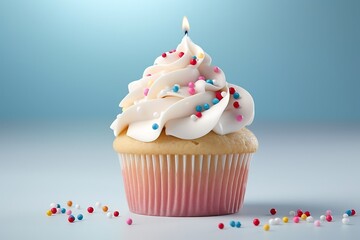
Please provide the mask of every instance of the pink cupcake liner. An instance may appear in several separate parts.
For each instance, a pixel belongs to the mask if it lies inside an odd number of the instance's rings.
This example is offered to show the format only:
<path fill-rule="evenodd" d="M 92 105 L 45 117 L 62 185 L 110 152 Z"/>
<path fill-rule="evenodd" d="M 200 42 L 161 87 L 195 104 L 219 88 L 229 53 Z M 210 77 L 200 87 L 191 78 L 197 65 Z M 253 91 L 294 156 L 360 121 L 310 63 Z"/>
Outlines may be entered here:
<path fill-rule="evenodd" d="M 251 156 L 251 153 L 239 154 L 199 155 L 156 155 L 146 154 L 142 155 L 132 154 L 120 154 L 119 155 L 124 182 L 126 195 L 130 211 L 138 214 L 160 216 L 200 216 L 221 215 L 235 213 L 239 211 L 243 204 Z"/>

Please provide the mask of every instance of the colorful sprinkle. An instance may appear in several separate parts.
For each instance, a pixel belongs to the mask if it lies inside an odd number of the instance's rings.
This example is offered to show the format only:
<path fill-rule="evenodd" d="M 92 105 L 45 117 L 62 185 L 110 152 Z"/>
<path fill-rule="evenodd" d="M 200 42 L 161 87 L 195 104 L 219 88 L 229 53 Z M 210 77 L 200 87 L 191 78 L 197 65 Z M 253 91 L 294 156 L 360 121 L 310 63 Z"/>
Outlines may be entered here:
<path fill-rule="evenodd" d="M 240 105 L 239 102 L 235 101 L 233 104 L 233 107 L 237 109 L 241 106 Z"/>
<path fill-rule="evenodd" d="M 57 203 L 56 208 L 60 208 L 61 207 L 59 203 L 58 205 Z"/>
<path fill-rule="evenodd" d="M 356 214 L 356 212 L 353 208 L 351 211 L 351 216 L 357 215 Z"/>
<path fill-rule="evenodd" d="M 243 120 L 243 116 L 241 115 L 237 115 L 236 118 L 237 121 L 240 122 Z"/>
<path fill-rule="evenodd" d="M 152 126 L 153 131 L 154 130 L 157 130 L 159 126 L 157 123 L 154 123 Z"/>
<path fill-rule="evenodd" d="M 195 109 L 196 109 L 197 112 L 201 112 L 202 110 L 202 106 L 201 105 L 197 105 Z"/>
<path fill-rule="evenodd" d="M 256 219 L 253 219 L 253 223 L 256 227 L 257 226 L 260 224 L 260 220 L 258 218 L 254 218 Z"/>
<path fill-rule="evenodd" d="M 342 223 L 346 225 L 348 225 L 350 223 L 350 219 L 348 218 L 342 218 Z"/>
<path fill-rule="evenodd" d="M 71 215 L 72 213 L 72 211 L 70 209 L 66 211 L 66 215 Z"/>
<path fill-rule="evenodd" d="M 224 91 L 222 91 L 221 94 L 222 97 L 225 97 L 227 93 Z"/>
<path fill-rule="evenodd" d="M 263 227 L 263 228 L 265 231 L 269 231 L 270 229 L 270 225 L 269 224 L 265 224 Z"/>
<path fill-rule="evenodd" d="M 107 215 L 108 218 L 112 218 L 112 213 L 110 212 L 108 212 Z"/>
<path fill-rule="evenodd" d="M 193 88 L 189 88 L 188 91 L 190 95 L 194 95 L 196 92 L 197 91 Z"/>
<path fill-rule="evenodd" d="M 206 80 L 205 76 L 201 75 L 198 77 L 198 80 Z"/>
<path fill-rule="evenodd" d="M 219 223 L 218 226 L 219 229 L 224 229 L 224 224 L 223 223 Z"/>
<path fill-rule="evenodd" d="M 229 89 L 230 94 L 234 94 L 235 92 L 235 88 L 231 87 Z"/>
<path fill-rule="evenodd" d="M 148 77 L 152 75 L 150 74 L 145 75 Z"/>
<path fill-rule="evenodd" d="M 181 58 L 182 56 L 183 58 L 184 53 L 185 52 L 179 52 L 178 56 Z"/>
<path fill-rule="evenodd" d="M 326 215 L 326 221 L 331 222 L 333 219 L 331 215 Z"/>
<path fill-rule="evenodd" d="M 149 91 L 149 88 L 145 88 L 143 94 L 144 92 L 144 96 L 147 96 Z"/>
<path fill-rule="evenodd" d="M 92 207 L 88 207 L 87 209 L 88 213 L 93 213 L 94 212 L 94 208 Z"/>
<path fill-rule="evenodd" d="M 237 92 L 236 91 L 233 95 L 234 99 L 239 99 L 240 98 L 240 94 Z"/>
<path fill-rule="evenodd" d="M 239 221 L 236 222 L 236 227 L 239 228 L 241 227 L 241 222 Z"/>
<path fill-rule="evenodd" d="M 172 92 L 176 92 L 175 93 L 179 91 L 180 87 L 178 84 L 175 84 L 172 89 L 174 91 Z"/>
<path fill-rule="evenodd" d="M 203 54 L 202 52 L 198 54 L 198 58 L 204 58 L 204 52 Z"/>
<path fill-rule="evenodd" d="M 77 217 L 77 219 L 81 221 L 83 219 L 83 215 L 82 214 L 78 214 Z"/>
<path fill-rule="evenodd" d="M 235 227 L 235 223 L 236 225 L 235 221 L 231 220 L 233 221 L 230 221 L 230 225 L 231 227 Z"/>
<path fill-rule="evenodd" d="M 348 214 L 344 213 L 343 216 L 343 218 L 348 218 L 350 216 Z"/>
<path fill-rule="evenodd" d="M 321 215 L 320 218 L 321 221 L 325 221 L 326 220 L 326 216 L 325 215 Z"/>
<path fill-rule="evenodd" d="M 224 97 L 221 95 L 221 91 L 216 91 L 215 93 L 215 97 L 220 100 Z"/>
<path fill-rule="evenodd" d="M 203 105 L 204 109 L 204 110 L 208 110 L 210 107 L 210 105 L 206 103 Z"/>
<path fill-rule="evenodd" d="M 314 221 L 314 218 L 312 216 L 308 216 L 306 219 L 307 222 L 310 223 Z"/>
<path fill-rule="evenodd" d="M 282 221 L 285 223 L 288 223 L 289 220 L 288 217 L 284 216 L 286 217 L 283 217 Z"/>
<path fill-rule="evenodd" d="M 213 83 L 214 85 L 213 80 L 209 79 L 205 81 L 207 82 L 206 83 L 212 84 L 213 86 Z"/>
<path fill-rule="evenodd" d="M 166 53 L 162 53 L 162 55 L 160 55 L 164 58 L 168 56 L 167 55 Z"/>
<path fill-rule="evenodd" d="M 215 73 L 219 73 L 220 71 L 219 67 L 215 66 L 213 69 Z"/>
<path fill-rule="evenodd" d="M 328 215 L 332 215 L 332 211 L 330 210 L 326 210 L 326 213 L 324 214 Z"/>
<path fill-rule="evenodd" d="M 47 210 L 49 211 L 46 211 L 46 215 L 49 216 L 53 215 L 52 214 L 51 210 Z"/>
<path fill-rule="evenodd" d="M 52 210 L 50 210 L 52 214 L 56 214 L 57 213 L 57 209 L 54 207 L 52 208 L 50 209 Z"/>
<path fill-rule="evenodd" d="M 348 214 L 348 216 L 352 216 L 352 211 L 350 210 L 348 210 L 344 213 Z"/>
<path fill-rule="evenodd" d="M 218 102 L 219 104 L 219 100 L 216 98 L 215 97 L 212 101 L 212 102 L 215 106 Z"/>
<path fill-rule="evenodd" d="M 193 57 L 191 58 L 196 60 L 198 58 L 195 56 L 191 56 Z"/>
<path fill-rule="evenodd" d="M 191 120 L 196 121 L 198 119 L 196 115 L 194 114 L 193 114 L 190 116 Z"/>
<path fill-rule="evenodd" d="M 193 57 L 190 61 L 191 66 L 192 65 L 196 65 L 197 63 L 196 59 L 193 59 Z"/>
<path fill-rule="evenodd" d="M 304 213 L 307 217 L 311 216 L 311 213 L 309 211 L 305 211 Z"/>
<path fill-rule="evenodd" d="M 300 217 L 296 216 L 293 218 L 293 222 L 295 223 L 299 223 L 300 221 Z"/>
<path fill-rule="evenodd" d="M 108 210 L 108 205 L 107 207 L 106 205 L 102 207 L 103 212 L 107 212 Z"/>
<path fill-rule="evenodd" d="M 72 223 L 75 221 L 75 217 L 72 215 L 71 214 L 68 218 L 68 220 L 71 224 Z"/>
<path fill-rule="evenodd" d="M 314 224 L 316 227 L 320 227 L 321 226 L 321 222 L 318 220 L 317 219 L 314 223 Z"/>
<path fill-rule="evenodd" d="M 75 207 L 76 209 L 80 209 L 80 205 L 78 204 L 76 204 Z"/>
<path fill-rule="evenodd" d="M 305 213 L 303 213 L 300 218 L 303 220 L 306 220 L 307 216 Z"/>
<path fill-rule="evenodd" d="M 118 211 L 114 211 L 113 215 L 115 216 L 113 217 L 118 217 L 119 216 L 119 212 Z"/>
<path fill-rule="evenodd" d="M 300 217 L 301 217 L 301 216 L 303 213 L 304 212 L 300 209 L 298 209 L 297 212 L 297 216 Z"/>
<path fill-rule="evenodd" d="M 126 222 L 128 225 L 132 225 L 133 221 L 131 218 L 128 218 Z"/>
<path fill-rule="evenodd" d="M 66 209 L 65 208 L 61 208 L 61 212 L 62 214 L 66 213 Z"/>
<path fill-rule="evenodd" d="M 195 114 L 197 118 L 201 118 L 202 117 L 202 113 L 200 112 L 196 112 L 196 114 Z"/>
<path fill-rule="evenodd" d="M 195 86 L 194 82 L 189 82 L 188 85 L 189 88 L 194 88 Z"/>
<path fill-rule="evenodd" d="M 57 212 L 55 213 L 60 214 L 61 212 L 61 208 L 57 208 Z"/>

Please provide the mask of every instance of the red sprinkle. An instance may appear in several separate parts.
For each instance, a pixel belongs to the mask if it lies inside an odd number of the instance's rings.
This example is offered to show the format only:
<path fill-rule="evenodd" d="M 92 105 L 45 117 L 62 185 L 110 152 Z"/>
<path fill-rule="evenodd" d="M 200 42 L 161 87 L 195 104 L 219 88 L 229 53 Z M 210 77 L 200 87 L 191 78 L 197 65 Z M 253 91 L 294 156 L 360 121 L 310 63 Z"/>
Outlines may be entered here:
<path fill-rule="evenodd" d="M 178 56 L 181 58 L 184 54 L 184 52 L 179 52 Z"/>
<path fill-rule="evenodd" d="M 51 208 L 51 212 L 54 214 L 58 213 L 57 212 L 57 209 L 55 208 Z"/>
<path fill-rule="evenodd" d="M 221 91 L 216 91 L 215 94 L 216 98 L 219 100 L 223 99 L 222 94 L 221 96 Z"/>
<path fill-rule="evenodd" d="M 93 213 L 94 212 L 94 208 L 92 207 L 88 207 L 87 210 L 89 213 Z"/>
<path fill-rule="evenodd" d="M 223 229 L 224 228 L 224 224 L 223 223 L 219 223 L 218 226 L 219 229 Z"/>
<path fill-rule="evenodd" d="M 275 215 L 277 212 L 275 208 L 271 208 L 273 209 L 270 209 L 270 213 L 271 215 Z M 236 103 L 238 102 L 234 102 L 234 104 Z M 235 106 L 234 105 L 234 107 L 235 107 Z"/>
<path fill-rule="evenodd" d="M 114 211 L 113 215 L 116 217 L 120 216 L 119 215 L 119 212 L 118 211 Z"/>
<path fill-rule="evenodd" d="M 253 224 L 256 226 L 258 226 L 260 224 L 260 220 L 256 218 L 253 220 Z"/>
<path fill-rule="evenodd" d="M 196 112 L 195 116 L 196 115 L 199 119 L 200 118 L 202 117 L 202 113 L 200 112 Z"/>
<path fill-rule="evenodd" d="M 164 58 L 168 55 L 165 53 L 163 53 L 162 56 Z"/>
<path fill-rule="evenodd" d="M 331 215 L 327 215 L 326 218 L 327 221 L 330 222 L 332 221 L 332 216 Z"/>
<path fill-rule="evenodd" d="M 68 221 L 71 223 L 73 223 L 75 221 L 75 217 L 71 215 L 71 216 L 68 217 Z"/>
<path fill-rule="evenodd" d="M 230 94 L 234 94 L 235 93 L 235 89 L 232 87 L 230 87 L 229 90 Z"/>
<path fill-rule="evenodd" d="M 196 59 L 191 59 L 190 62 L 191 65 L 196 65 L 197 62 Z"/>
<path fill-rule="evenodd" d="M 308 217 L 311 215 L 309 211 L 305 211 L 304 214 Z"/>
<path fill-rule="evenodd" d="M 300 217 L 301 217 L 301 216 L 303 213 L 301 209 L 298 209 L 297 212 L 297 216 Z"/>
<path fill-rule="evenodd" d="M 236 109 L 240 107 L 240 106 L 239 102 L 236 101 L 233 103 L 233 107 L 236 108 Z M 276 214 L 276 210 L 274 209 L 275 210 L 275 214 Z M 274 215 L 274 214 L 273 213 L 273 215 Z"/>
<path fill-rule="evenodd" d="M 351 211 L 351 215 L 353 216 L 356 215 L 356 212 L 353 208 Z"/>

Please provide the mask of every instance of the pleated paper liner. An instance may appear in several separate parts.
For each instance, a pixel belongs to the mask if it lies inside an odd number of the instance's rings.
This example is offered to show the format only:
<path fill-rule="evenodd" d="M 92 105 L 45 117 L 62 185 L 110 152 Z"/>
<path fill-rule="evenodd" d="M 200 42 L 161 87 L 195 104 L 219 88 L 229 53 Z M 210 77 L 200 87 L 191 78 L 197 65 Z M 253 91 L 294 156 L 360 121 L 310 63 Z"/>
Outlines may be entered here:
<path fill-rule="evenodd" d="M 201 216 L 222 215 L 234 213 L 238 212 L 243 204 L 251 156 L 251 153 L 237 154 L 205 155 L 181 155 L 121 154 L 120 152 L 119 156 L 124 182 L 126 195 L 130 211 L 138 214 L 160 216 Z"/>

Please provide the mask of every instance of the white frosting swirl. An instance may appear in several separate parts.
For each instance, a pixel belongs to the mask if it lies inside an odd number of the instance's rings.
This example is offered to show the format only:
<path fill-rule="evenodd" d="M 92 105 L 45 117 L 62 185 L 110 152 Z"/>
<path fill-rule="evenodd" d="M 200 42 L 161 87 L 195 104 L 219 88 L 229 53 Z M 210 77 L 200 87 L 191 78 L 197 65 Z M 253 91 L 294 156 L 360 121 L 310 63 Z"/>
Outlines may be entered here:
<path fill-rule="evenodd" d="M 145 70 L 142 78 L 129 84 L 129 94 L 119 103 L 123 111 L 110 126 L 116 136 L 127 128 L 127 135 L 140 141 L 149 142 L 156 140 L 165 127 L 165 133 L 182 139 L 195 139 L 203 136 L 212 131 L 220 135 L 226 134 L 237 131 L 253 122 L 254 114 L 254 103 L 250 94 L 244 89 L 238 86 L 227 83 L 223 72 L 220 68 L 211 66 L 211 57 L 205 53 L 202 49 L 191 41 L 186 34 L 176 49 L 166 53 L 156 59 L 154 65 L 149 67 Z M 205 77 L 206 81 L 200 78 Z"/>

